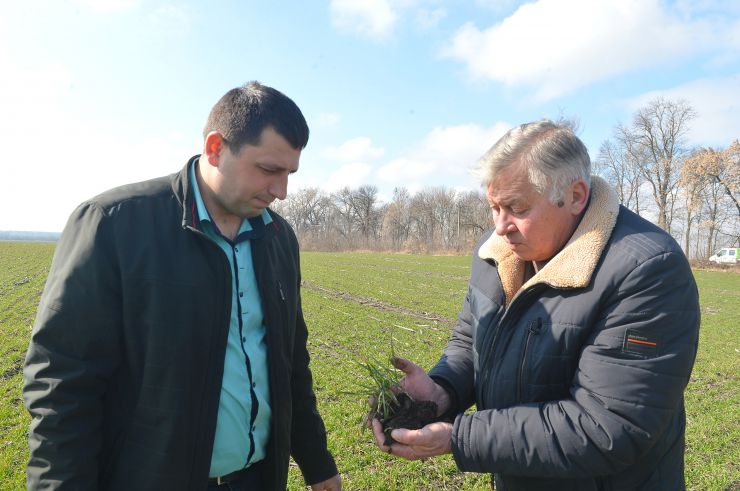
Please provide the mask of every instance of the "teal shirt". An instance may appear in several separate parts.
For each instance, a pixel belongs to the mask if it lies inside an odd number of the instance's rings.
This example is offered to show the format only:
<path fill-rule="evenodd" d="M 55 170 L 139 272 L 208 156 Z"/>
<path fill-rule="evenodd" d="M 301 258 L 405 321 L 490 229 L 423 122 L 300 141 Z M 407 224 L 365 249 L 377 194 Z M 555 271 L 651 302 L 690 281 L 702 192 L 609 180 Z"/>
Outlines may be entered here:
<path fill-rule="evenodd" d="M 201 196 L 195 174 L 196 161 L 189 170 L 198 215 L 202 231 L 223 250 L 230 263 L 232 274 L 232 299 L 231 318 L 224 364 L 224 372 L 209 477 L 217 477 L 236 471 L 264 458 L 270 430 L 270 416 L 267 351 L 260 298 L 252 262 L 250 241 L 247 237 L 261 226 L 271 223 L 272 219 L 266 209 L 257 220 L 262 220 L 253 227 L 249 220 L 244 220 L 234 242 L 223 237 L 209 215 Z"/>

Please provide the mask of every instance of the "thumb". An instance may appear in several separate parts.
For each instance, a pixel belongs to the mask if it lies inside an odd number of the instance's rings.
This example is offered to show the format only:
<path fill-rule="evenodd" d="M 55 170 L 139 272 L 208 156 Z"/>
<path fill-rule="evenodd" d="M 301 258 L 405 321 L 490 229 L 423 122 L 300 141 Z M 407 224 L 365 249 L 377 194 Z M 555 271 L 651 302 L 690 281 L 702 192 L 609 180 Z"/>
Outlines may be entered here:
<path fill-rule="evenodd" d="M 401 370 L 406 374 L 412 373 L 417 367 L 417 365 L 410 361 L 406 359 L 394 356 L 391 360 L 392 365 L 397 369 Z"/>
<path fill-rule="evenodd" d="M 418 430 L 400 429 L 394 429 L 391 433 L 391 437 L 397 442 L 401 444 L 408 445 L 413 444 Z"/>

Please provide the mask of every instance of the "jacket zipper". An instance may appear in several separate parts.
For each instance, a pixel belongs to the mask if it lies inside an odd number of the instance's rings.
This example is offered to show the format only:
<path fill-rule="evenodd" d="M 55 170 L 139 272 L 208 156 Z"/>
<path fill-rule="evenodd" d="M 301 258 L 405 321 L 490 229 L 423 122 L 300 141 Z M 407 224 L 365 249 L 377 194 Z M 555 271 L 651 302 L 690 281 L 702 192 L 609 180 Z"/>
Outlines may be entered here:
<path fill-rule="evenodd" d="M 539 317 L 530 321 L 528 325 L 528 331 L 524 347 L 521 363 L 519 368 L 519 372 L 517 390 L 517 402 L 522 402 L 521 396 L 522 388 L 524 384 L 524 372 L 529 346 L 533 335 L 538 335 L 542 330 L 542 318 Z"/>
<path fill-rule="evenodd" d="M 537 289 L 534 287 L 526 291 L 517 293 L 514 297 L 509 305 L 506 309 L 496 330 L 490 347 L 487 351 L 486 364 L 482 363 L 480 367 L 482 379 L 481 401 L 484 405 L 489 398 L 490 385 L 489 381 L 495 368 L 492 362 L 490 367 L 486 367 L 492 360 L 495 361 L 494 353 L 499 335 L 504 329 L 509 318 L 513 317 L 513 313 L 521 309 L 515 308 L 515 304 L 519 305 Z"/>

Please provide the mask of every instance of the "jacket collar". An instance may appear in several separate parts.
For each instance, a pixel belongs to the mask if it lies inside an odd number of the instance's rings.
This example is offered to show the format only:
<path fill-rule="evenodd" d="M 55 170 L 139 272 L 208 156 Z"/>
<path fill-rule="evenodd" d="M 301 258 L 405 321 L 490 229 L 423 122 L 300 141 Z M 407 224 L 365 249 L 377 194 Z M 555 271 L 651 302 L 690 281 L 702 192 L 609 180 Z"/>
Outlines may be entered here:
<path fill-rule="evenodd" d="M 182 169 L 178 172 L 171 175 L 171 182 L 173 194 L 183 211 L 181 224 L 183 228 L 193 228 L 198 229 L 197 220 L 197 212 L 195 209 L 195 201 L 192 188 L 189 177 L 189 167 L 199 158 L 199 154 L 191 157 Z"/>
<path fill-rule="evenodd" d="M 189 159 L 185 166 L 177 173 L 171 175 L 171 180 L 173 193 L 183 211 L 181 224 L 183 228 L 188 228 L 200 230 L 200 225 L 198 222 L 198 217 L 197 206 L 192 186 L 190 182 L 190 177 L 189 168 L 198 161 L 200 155 L 195 155 Z M 261 236 L 265 234 L 269 235 L 277 231 L 280 227 L 276 220 L 275 214 L 272 210 L 266 209 L 270 215 L 271 221 L 265 220 L 264 227 L 264 232 Z"/>
<path fill-rule="evenodd" d="M 537 274 L 524 284 L 523 280 L 526 263 L 515 256 L 501 237 L 494 233 L 479 249 L 478 256 L 485 260 L 495 260 L 508 305 L 518 291 L 539 283 L 543 283 L 555 288 L 578 288 L 587 286 L 615 226 L 619 210 L 619 202 L 616 193 L 603 179 L 593 176 L 591 180 L 591 196 L 587 210 L 577 228 L 563 249 L 548 262 Z"/>

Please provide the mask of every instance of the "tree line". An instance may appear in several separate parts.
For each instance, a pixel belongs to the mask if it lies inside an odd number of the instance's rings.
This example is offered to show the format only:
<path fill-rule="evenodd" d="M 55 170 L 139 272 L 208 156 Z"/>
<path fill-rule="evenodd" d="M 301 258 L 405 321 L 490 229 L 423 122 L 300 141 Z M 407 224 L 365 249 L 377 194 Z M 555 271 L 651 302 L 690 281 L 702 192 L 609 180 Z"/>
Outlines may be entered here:
<path fill-rule="evenodd" d="M 614 188 L 624 206 L 649 219 L 674 236 L 691 259 L 706 259 L 719 248 L 740 244 L 740 144 L 736 138 L 725 148 L 696 148 L 688 145 L 687 138 L 691 123 L 698 115 L 687 101 L 655 98 L 637 111 L 629 123 L 615 125 L 611 138 L 603 142 L 593 164 L 593 172 L 607 180 Z M 429 187 L 412 194 L 404 187 L 395 187 L 391 201 L 384 202 L 379 199 L 377 186 L 365 185 L 356 188 L 346 187 L 330 194 L 312 186 L 293 192 L 274 208 L 293 225 L 304 250 L 355 250 L 359 249 L 424 253 L 469 253 L 481 234 L 492 226 L 490 209 L 482 189 L 461 192 L 441 187 Z"/>
<path fill-rule="evenodd" d="M 296 231 L 303 249 L 336 251 L 349 250 L 399 251 L 417 253 L 469 252 L 479 237 L 491 224 L 490 208 L 482 191 L 457 192 L 443 187 L 431 187 L 423 189 L 412 195 L 405 186 L 394 188 L 392 199 L 388 202 L 380 202 L 377 186 L 364 185 L 354 189 L 346 187 L 330 194 L 314 187 L 305 188 L 289 194 L 287 199 L 274 206 L 275 210 L 287 219 Z"/>
<path fill-rule="evenodd" d="M 736 138 L 724 148 L 692 147 L 686 142 L 691 123 L 698 115 L 689 102 L 656 97 L 637 111 L 629 124 L 617 124 L 613 130 L 612 137 L 604 142 L 594 163 L 595 173 L 605 178 L 616 190 L 623 205 L 653 221 L 679 241 L 688 257 L 692 259 L 706 259 L 721 247 L 731 247 L 740 244 L 740 144 Z"/>

